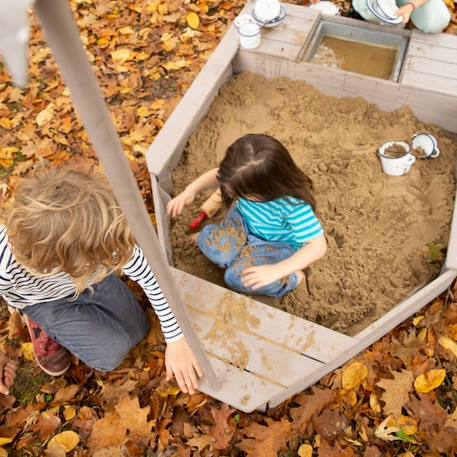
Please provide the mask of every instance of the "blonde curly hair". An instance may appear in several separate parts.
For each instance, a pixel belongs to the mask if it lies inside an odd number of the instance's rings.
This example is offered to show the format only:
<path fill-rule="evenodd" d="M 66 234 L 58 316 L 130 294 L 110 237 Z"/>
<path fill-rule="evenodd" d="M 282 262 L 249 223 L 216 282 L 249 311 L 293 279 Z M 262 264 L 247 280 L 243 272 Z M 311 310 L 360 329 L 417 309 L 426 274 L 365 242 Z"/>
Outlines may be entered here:
<path fill-rule="evenodd" d="M 133 236 L 128 226 L 124 215 L 116 200 L 104 175 L 63 168 L 51 170 L 41 169 L 21 181 L 16 189 L 14 197 L 6 209 L 5 220 L 11 249 L 17 261 L 35 275 L 48 276 L 64 272 L 74 280 L 77 296 L 92 284 L 97 283 L 114 271 L 118 270 L 130 260 L 135 245 Z"/>

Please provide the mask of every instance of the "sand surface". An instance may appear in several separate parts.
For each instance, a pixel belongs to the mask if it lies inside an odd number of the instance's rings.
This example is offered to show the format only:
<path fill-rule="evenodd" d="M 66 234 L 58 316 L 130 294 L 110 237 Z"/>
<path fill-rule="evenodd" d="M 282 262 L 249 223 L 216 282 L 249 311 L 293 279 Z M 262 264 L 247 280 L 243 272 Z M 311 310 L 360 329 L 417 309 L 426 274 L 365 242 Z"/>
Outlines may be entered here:
<path fill-rule="evenodd" d="M 360 98 L 336 98 L 324 95 L 305 83 L 285 79 L 267 80 L 257 75 L 243 74 L 226 84 L 197 130 L 192 136 L 181 163 L 174 173 L 174 187 L 176 194 L 200 174 L 217 165 L 229 145 L 240 136 L 249 133 L 265 133 L 278 138 L 289 150 L 296 162 L 314 181 L 317 200 L 317 214 L 324 226 L 329 246 L 327 255 L 307 270 L 308 281 L 280 301 L 272 301 L 273 305 L 336 330 L 352 334 L 376 319 L 439 273 L 440 263 L 429 263 L 429 243 L 448 243 L 455 188 L 454 173 L 457 155 L 457 144 L 439 128 L 419 122 L 407 107 L 391 113 L 384 112 Z M 376 151 L 383 142 L 396 140 L 409 142 L 415 132 L 430 132 L 438 138 L 442 155 L 433 160 L 418 160 L 410 173 L 402 177 L 389 177 L 383 174 Z M 173 223 L 171 233 L 175 263 L 178 268 L 222 285 L 224 272 L 206 260 L 189 238 L 188 224 L 198 213 L 202 197 L 184 212 L 182 217 Z"/>

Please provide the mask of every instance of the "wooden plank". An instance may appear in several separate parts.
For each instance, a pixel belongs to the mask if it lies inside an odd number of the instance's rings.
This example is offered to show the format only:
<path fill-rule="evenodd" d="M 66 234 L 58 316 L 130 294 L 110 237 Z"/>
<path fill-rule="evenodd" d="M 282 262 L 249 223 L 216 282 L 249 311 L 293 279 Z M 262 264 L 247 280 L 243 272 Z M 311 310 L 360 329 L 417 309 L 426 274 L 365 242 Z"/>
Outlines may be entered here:
<path fill-rule="evenodd" d="M 428 91 L 433 91 L 451 95 L 455 97 L 457 94 L 457 85 L 455 80 L 450 78 L 411 71 L 405 71 L 401 80 L 401 85 L 407 85 L 424 89 Z"/>
<path fill-rule="evenodd" d="M 408 49 L 408 56 L 421 57 L 426 59 L 429 61 L 446 62 L 457 63 L 457 48 L 443 47 L 415 41 L 410 43 Z"/>
<path fill-rule="evenodd" d="M 237 294 L 231 291 L 225 290 L 219 303 L 212 301 L 211 305 L 215 305 L 214 313 L 209 314 L 202 312 L 202 308 L 206 308 L 208 303 L 206 296 L 202 297 L 196 290 L 193 296 L 188 296 L 189 300 L 186 304 L 193 318 L 194 326 L 207 353 L 220 359 L 228 361 L 233 365 L 241 369 L 245 369 L 251 373 L 271 383 L 286 387 L 292 384 L 303 377 L 303 373 L 308 373 L 321 367 L 322 363 L 301 354 L 284 346 L 274 344 L 267 339 L 261 338 L 245 330 L 245 324 L 240 328 L 240 316 L 234 316 L 227 310 L 227 306 L 218 306 L 221 301 L 227 301 L 229 296 L 232 301 L 238 299 Z M 253 310 L 249 310 L 248 321 L 263 318 Z M 212 284 L 206 284 L 207 295 L 214 296 L 209 289 L 216 287 Z M 190 306 L 196 302 L 195 297 L 199 297 L 197 306 Z M 276 329 L 275 333 L 268 335 L 274 338 L 278 333 Z M 300 335 L 294 335 L 296 339 Z M 240 309 L 236 305 L 236 310 Z"/>
<path fill-rule="evenodd" d="M 423 73 L 440 77 L 445 77 L 451 79 L 457 84 L 457 63 L 447 62 L 437 62 L 435 63 L 426 58 L 414 56 L 415 57 L 409 56 L 405 62 L 405 72 L 414 72 Z"/>
<path fill-rule="evenodd" d="M 269 399 L 281 392 L 284 389 L 276 384 L 270 383 L 265 380 L 261 379 L 250 373 L 225 363 L 215 358 L 210 356 L 209 359 L 217 378 L 221 380 L 222 386 L 218 389 L 214 389 L 204 378 L 199 381 L 199 390 L 204 393 L 218 400 L 228 404 L 236 408 L 241 411 L 248 413 L 261 408 L 267 403 Z"/>
<path fill-rule="evenodd" d="M 169 195 L 161 188 L 155 175 L 150 174 L 154 207 L 154 212 L 156 219 L 156 227 L 160 245 L 169 263 L 172 264 L 172 249 L 170 239 L 170 219 L 166 214 L 166 205 L 170 199 Z"/>
<path fill-rule="evenodd" d="M 417 30 L 413 30 L 411 36 L 410 43 L 424 43 L 429 45 L 433 45 L 437 46 L 446 47 L 453 49 L 457 49 L 457 36 L 449 34 L 442 33 L 436 34 L 426 34 L 421 32 Z"/>
<path fill-rule="evenodd" d="M 173 269 L 177 284 L 183 289 L 188 290 L 183 296 L 184 302 L 190 307 L 193 314 L 206 314 L 216 321 L 225 312 L 230 318 L 230 310 L 235 308 L 244 312 L 246 316 L 253 316 L 253 323 L 249 326 L 240 324 L 244 333 L 256 336 L 267 342 L 290 352 L 301 353 L 320 361 L 325 362 L 330 360 L 353 344 L 353 338 L 264 304 L 245 296 L 215 285 L 179 270 Z M 201 297 L 197 304 L 191 300 L 196 296 Z M 195 322 L 200 320 L 196 317 Z"/>
<path fill-rule="evenodd" d="M 293 45 L 303 46 L 308 37 L 308 32 L 311 28 L 312 23 L 309 23 L 310 27 L 305 29 L 299 30 L 295 30 L 290 28 L 286 25 L 282 27 L 273 28 L 269 29 L 264 29 L 262 32 L 262 42 L 266 40 L 272 40 Z"/>
<path fill-rule="evenodd" d="M 296 59 L 301 50 L 301 45 L 287 43 L 266 38 L 262 38 L 262 42 L 260 46 L 253 50 L 248 51 L 244 50 L 240 50 L 240 53 L 247 53 L 255 55 L 264 55 L 270 58 L 274 58 L 274 57 L 285 60 L 292 61 Z"/>
<path fill-rule="evenodd" d="M 457 270 L 457 197 L 454 202 L 454 206 L 453 215 L 450 234 L 445 263 L 446 268 L 451 268 L 449 269 Z M 455 128 L 453 132 L 457 132 L 457 128 Z M 457 169 L 453 170 L 456 174 Z M 456 117 L 453 121 L 455 122 Z"/>
<path fill-rule="evenodd" d="M 302 380 L 298 382 L 294 385 L 274 396 L 269 402 L 269 407 L 274 407 L 295 394 L 302 391 L 317 382 L 324 376 L 342 365 L 372 344 L 415 313 L 448 288 L 457 275 L 457 272 L 450 270 L 441 275 L 422 289 L 398 305 L 373 324 L 355 336 L 357 343 L 340 355 L 331 361 L 327 363 L 319 370 L 304 376 Z"/>

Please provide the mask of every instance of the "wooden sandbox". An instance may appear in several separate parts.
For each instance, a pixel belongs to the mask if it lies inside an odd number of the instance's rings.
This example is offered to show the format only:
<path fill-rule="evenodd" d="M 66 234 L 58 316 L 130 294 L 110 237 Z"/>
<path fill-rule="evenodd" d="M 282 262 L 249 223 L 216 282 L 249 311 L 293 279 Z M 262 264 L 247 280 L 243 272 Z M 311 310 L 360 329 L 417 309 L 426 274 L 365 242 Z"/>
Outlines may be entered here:
<path fill-rule="evenodd" d="M 347 18 L 322 16 L 308 8 L 284 4 L 287 16 L 283 24 L 273 29 L 262 31 L 262 45 L 253 51 L 240 50 L 236 28 L 231 27 L 162 129 L 146 154 L 152 181 L 159 239 L 170 263 L 172 259 L 168 220 L 165 214 L 165 206 L 172 191 L 171 174 L 179 162 L 189 137 L 206 114 L 220 87 L 235 74 L 248 71 L 270 78 L 283 77 L 307 82 L 326 94 L 338 97 L 360 96 L 389 112 L 407 104 L 419 120 L 437 125 L 457 134 L 457 37 L 443 34 L 431 36 L 414 31 L 392 29 Z M 276 309 L 175 269 L 176 281 L 204 348 L 222 386 L 218 390 L 202 380 L 201 390 L 246 412 L 275 405 L 316 382 L 323 376 L 338 367 L 387 333 L 445 290 L 457 275 L 457 211 L 454 210 L 446 263 L 438 277 L 412 294 L 383 316 L 353 337 L 348 336 Z M 306 62 L 307 52 L 322 21 L 338 24 L 348 24 L 359 29 L 391 34 L 404 38 L 408 43 L 396 80 L 384 80 L 319 66 Z M 248 325 L 229 311 L 231 306 L 244 309 L 248 320 L 254 320 L 256 325 Z M 232 324 L 230 332 L 220 332 L 218 325 L 221 316 Z M 245 361 L 240 365 L 240 352 L 248 353 Z M 243 12 L 247 12 L 253 7 L 249 4 Z"/>

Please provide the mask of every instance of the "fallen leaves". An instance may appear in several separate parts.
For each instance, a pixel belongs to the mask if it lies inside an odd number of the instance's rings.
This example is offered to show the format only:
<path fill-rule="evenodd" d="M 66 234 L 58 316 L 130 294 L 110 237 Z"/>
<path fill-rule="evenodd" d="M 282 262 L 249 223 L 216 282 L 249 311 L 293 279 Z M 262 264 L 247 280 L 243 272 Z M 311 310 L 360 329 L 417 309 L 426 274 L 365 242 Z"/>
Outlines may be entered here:
<path fill-rule="evenodd" d="M 354 362 L 349 365 L 343 370 L 342 377 L 342 381 L 343 389 L 348 390 L 358 388 L 361 384 L 366 378 L 368 374 L 368 370 L 366 366 L 359 362 Z"/>
<path fill-rule="evenodd" d="M 376 384 L 384 390 L 381 399 L 384 403 L 383 410 L 386 416 L 392 415 L 395 417 L 401 416 L 402 409 L 409 401 L 409 394 L 413 389 L 413 380 L 414 378 L 412 372 L 408 370 L 403 370 L 400 372 L 393 372 L 393 379 L 382 379 Z"/>
<path fill-rule="evenodd" d="M 415 379 L 414 383 L 414 387 L 417 392 L 422 393 L 426 393 L 430 392 L 440 386 L 443 382 L 446 376 L 446 369 L 432 369 L 424 374 L 420 375 Z"/>

